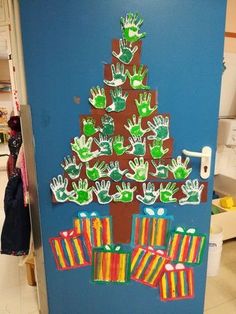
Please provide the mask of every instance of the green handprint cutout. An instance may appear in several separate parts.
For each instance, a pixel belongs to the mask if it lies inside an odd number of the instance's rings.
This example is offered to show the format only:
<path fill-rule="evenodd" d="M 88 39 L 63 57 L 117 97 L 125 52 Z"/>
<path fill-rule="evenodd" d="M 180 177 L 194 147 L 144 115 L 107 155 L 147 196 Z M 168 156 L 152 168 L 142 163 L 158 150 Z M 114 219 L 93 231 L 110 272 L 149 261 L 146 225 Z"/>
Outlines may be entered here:
<path fill-rule="evenodd" d="M 133 170 L 134 174 L 127 173 L 126 176 L 128 178 L 134 180 L 138 182 L 143 182 L 147 180 L 148 175 L 148 171 L 149 165 L 148 161 L 144 162 L 144 158 L 142 157 L 138 158 L 134 158 L 134 161 L 129 161 L 130 168 Z"/>
<path fill-rule="evenodd" d="M 124 137 L 119 135 L 115 137 L 113 143 L 113 148 L 116 154 L 119 156 L 123 155 L 130 147 L 130 145 L 125 147 L 124 144 Z"/>
<path fill-rule="evenodd" d="M 117 182 L 122 180 L 124 174 L 128 172 L 128 170 L 126 170 L 126 169 L 122 171 L 120 168 L 119 163 L 120 162 L 116 161 L 114 162 L 110 162 L 109 166 L 107 166 L 107 170 L 108 170 L 107 176 L 111 178 L 113 181 Z"/>
<path fill-rule="evenodd" d="M 146 153 L 146 138 L 142 139 L 141 137 L 135 137 L 133 138 L 129 137 L 129 141 L 130 141 L 132 147 L 131 150 L 126 152 L 128 154 L 132 154 L 138 156 L 144 156 Z"/>
<path fill-rule="evenodd" d="M 127 75 L 130 81 L 130 86 L 134 89 L 149 90 L 151 86 L 143 85 L 143 81 L 148 71 L 147 68 L 143 70 L 143 65 L 141 65 L 137 72 L 136 65 L 134 65 L 133 68 L 133 74 L 131 75 L 132 74 L 128 71 L 127 70 Z"/>
<path fill-rule="evenodd" d="M 125 69 L 123 64 L 117 63 L 115 69 L 115 65 L 113 64 L 111 65 L 112 79 L 111 81 L 105 80 L 104 81 L 104 82 L 106 85 L 114 87 L 123 85 L 125 83 L 127 76 Z"/>
<path fill-rule="evenodd" d="M 169 150 L 168 148 L 164 149 L 163 146 L 163 140 L 159 139 L 157 139 L 153 141 L 152 146 L 150 143 L 149 146 L 151 155 L 153 159 L 159 159 L 163 157 Z"/>
<path fill-rule="evenodd" d="M 113 139 L 106 136 L 101 136 L 103 135 L 99 134 L 99 140 L 95 138 L 94 139 L 95 143 L 97 144 L 100 149 L 99 156 L 104 155 L 112 155 L 112 143 Z"/>
<path fill-rule="evenodd" d="M 102 128 L 100 128 L 101 133 L 104 135 L 112 135 L 114 132 L 115 125 L 114 124 L 114 120 L 110 115 L 109 117 L 106 113 L 103 117 L 102 115 L 101 121 L 102 125 Z"/>
<path fill-rule="evenodd" d="M 169 171 L 168 166 L 164 165 L 160 163 L 157 165 L 153 160 L 151 161 L 155 169 L 155 173 L 151 172 L 149 173 L 156 178 L 165 179 L 169 178 L 168 177 L 168 175 Z"/>
<path fill-rule="evenodd" d="M 111 202 L 113 198 L 114 197 L 109 194 L 110 189 L 110 185 L 111 185 L 110 181 L 108 181 L 102 180 L 100 184 L 100 182 L 95 182 L 96 188 L 94 186 L 93 190 L 97 197 L 98 202 L 101 204 L 107 204 Z"/>
<path fill-rule="evenodd" d="M 120 39 L 119 42 L 119 47 L 120 51 L 118 55 L 115 51 L 112 51 L 112 55 L 120 61 L 126 64 L 129 64 L 132 60 L 136 51 L 138 50 L 138 46 L 134 46 L 134 48 L 131 43 L 129 43 L 125 40 Z"/>
<path fill-rule="evenodd" d="M 95 121 L 93 118 L 86 118 L 84 119 L 83 120 L 83 132 L 86 136 L 90 137 L 88 136 L 93 136 L 95 134 L 99 131 L 99 128 L 96 128 L 95 125 L 96 122 Z"/>
<path fill-rule="evenodd" d="M 77 165 L 75 156 L 74 155 L 71 159 L 71 156 L 66 156 L 68 157 L 64 157 L 64 163 L 61 163 L 62 168 L 64 168 L 64 169 L 71 179 L 75 179 L 79 177 L 81 171 L 82 165 L 81 163 Z"/>
<path fill-rule="evenodd" d="M 143 196 L 141 195 L 137 195 L 136 198 L 141 202 L 144 204 L 149 205 L 151 205 L 155 203 L 159 195 L 159 190 L 155 190 L 155 186 L 154 184 L 149 182 L 150 183 L 143 183 L 142 188 L 143 186 Z"/>
<path fill-rule="evenodd" d="M 135 185 L 132 189 L 129 182 L 128 183 L 122 182 L 122 187 L 118 186 L 118 185 L 116 186 L 118 193 L 117 192 L 114 196 L 114 201 L 117 202 L 121 202 L 126 203 L 131 202 L 133 201 L 134 193 L 134 192 L 137 188 Z"/>
<path fill-rule="evenodd" d="M 164 140 L 169 138 L 169 117 L 164 117 L 160 115 L 153 118 L 153 122 L 152 124 L 149 120 L 147 123 L 150 129 L 154 134 L 149 136 L 148 135 L 148 139 L 160 139 Z"/>
<path fill-rule="evenodd" d="M 92 98 L 89 98 L 89 103 L 90 101 L 91 105 L 98 109 L 104 109 L 106 106 L 106 97 L 105 93 L 104 88 L 101 88 L 98 86 L 90 89 L 90 93 L 91 91 Z"/>
<path fill-rule="evenodd" d="M 161 182 L 159 193 L 160 191 L 160 201 L 164 203 L 176 202 L 178 200 L 175 198 L 173 198 L 174 194 L 180 189 L 178 188 L 176 188 L 176 183 L 173 183 L 169 182 L 164 188 L 162 183 Z"/>
<path fill-rule="evenodd" d="M 201 194 L 204 187 L 203 183 L 199 188 L 199 183 L 197 179 L 194 180 L 187 180 L 185 183 L 185 185 L 182 185 L 181 188 L 186 197 L 180 199 L 179 204 L 182 205 L 188 205 L 186 204 L 193 205 L 197 205 L 200 203 L 201 199 Z"/>
<path fill-rule="evenodd" d="M 139 96 L 139 102 L 136 98 L 135 101 L 135 103 L 137 107 L 139 115 L 143 118 L 146 117 L 150 116 L 157 108 L 157 105 L 152 108 L 151 107 L 151 93 L 141 93 Z"/>
<path fill-rule="evenodd" d="M 187 166 L 190 160 L 189 157 L 186 158 L 184 162 L 182 162 L 182 160 L 181 156 L 178 156 L 176 160 L 174 159 L 172 159 L 172 165 L 169 165 L 168 168 L 173 174 L 175 179 L 185 179 L 188 177 L 192 170 L 192 168 L 187 169 Z"/>
<path fill-rule="evenodd" d="M 146 133 L 150 131 L 150 129 L 142 129 L 141 122 L 142 121 L 141 117 L 138 117 L 138 121 L 137 119 L 135 113 L 132 117 L 133 121 L 130 119 L 127 120 L 128 125 L 125 125 L 125 128 L 130 132 L 131 136 L 136 137 L 141 137 Z"/>
<path fill-rule="evenodd" d="M 142 38 L 146 36 L 146 34 L 145 32 L 141 33 L 139 33 L 141 25 L 143 24 L 143 20 L 139 15 L 138 13 L 127 13 L 125 17 L 121 17 L 120 21 L 121 25 L 122 34 L 123 38 L 129 42 L 135 42 Z"/>
<path fill-rule="evenodd" d="M 128 93 L 124 93 L 126 94 L 122 95 L 122 89 L 120 88 L 116 88 L 110 91 L 110 92 L 112 100 L 112 104 L 106 108 L 106 111 L 109 112 L 115 111 L 116 112 L 120 112 L 125 110 L 126 108 L 126 101 L 128 97 Z"/>
<path fill-rule="evenodd" d="M 76 152 L 80 160 L 83 162 L 89 161 L 98 156 L 99 152 L 98 150 L 91 152 L 91 147 L 93 140 L 90 136 L 87 141 L 86 143 L 86 140 L 85 135 L 82 135 L 80 138 L 76 137 L 74 139 L 74 143 L 71 143 L 71 147 L 74 152 Z"/>
<path fill-rule="evenodd" d="M 75 182 L 72 182 L 72 186 L 75 194 L 68 199 L 73 202 L 74 202 L 79 205 L 86 205 L 92 202 L 93 198 L 93 191 L 92 193 L 93 188 L 92 187 L 88 187 L 88 183 L 87 179 L 83 180 L 81 178 L 78 182 L 78 187 Z"/>
<path fill-rule="evenodd" d="M 107 167 L 104 161 L 100 162 L 102 163 L 97 162 L 93 165 L 95 166 L 90 167 L 88 161 L 86 164 L 86 174 L 89 180 L 95 181 L 103 177 L 105 177 L 107 176 L 106 171 Z"/>
<path fill-rule="evenodd" d="M 50 187 L 52 191 L 57 202 L 66 202 L 69 198 L 74 192 L 75 191 L 69 192 L 67 189 L 68 184 L 68 180 L 66 179 L 67 178 L 63 179 L 62 175 L 58 175 L 58 176 L 56 179 L 55 176 L 52 180 L 52 184 L 51 182 Z"/>

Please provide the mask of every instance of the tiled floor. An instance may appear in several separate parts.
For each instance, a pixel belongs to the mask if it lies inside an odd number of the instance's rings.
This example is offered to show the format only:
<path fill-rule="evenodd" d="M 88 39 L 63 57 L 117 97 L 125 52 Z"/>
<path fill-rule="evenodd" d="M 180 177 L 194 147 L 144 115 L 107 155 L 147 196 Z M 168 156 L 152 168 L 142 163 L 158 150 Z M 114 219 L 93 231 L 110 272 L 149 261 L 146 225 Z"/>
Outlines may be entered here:
<path fill-rule="evenodd" d="M 28 285 L 26 279 L 25 267 L 20 267 L 19 264 L 21 259 L 17 257 L 0 255 L 0 314 L 39 314 L 37 304 L 36 288 Z M 225 242 L 223 246 L 223 250 L 219 275 L 214 277 L 208 277 L 207 284 L 205 306 L 205 314 L 236 314 L 236 239 Z M 7 157 L 0 157 L 0 231 L 4 219 L 3 200 L 4 190 L 7 182 L 7 178 L 5 168 Z M 7 146 L 0 144 L 0 154 L 7 152 Z"/>

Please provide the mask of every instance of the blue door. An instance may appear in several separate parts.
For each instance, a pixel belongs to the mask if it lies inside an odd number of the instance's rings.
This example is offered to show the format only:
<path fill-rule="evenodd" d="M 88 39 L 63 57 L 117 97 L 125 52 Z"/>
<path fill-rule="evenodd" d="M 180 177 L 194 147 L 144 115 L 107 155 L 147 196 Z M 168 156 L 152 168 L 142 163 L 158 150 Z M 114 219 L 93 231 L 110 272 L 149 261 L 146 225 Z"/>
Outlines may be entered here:
<path fill-rule="evenodd" d="M 133 0 L 45 1 L 22 1 L 20 3 L 28 98 L 31 107 L 34 137 L 42 239 L 43 243 L 49 312 L 53 314 L 87 313 L 106 314 L 203 313 L 206 275 L 207 255 L 218 109 L 222 69 L 225 9 L 225 1 L 161 0 L 137 1 Z M 201 153 L 204 147 L 211 147 L 213 158 L 188 156 L 193 152 Z"/>

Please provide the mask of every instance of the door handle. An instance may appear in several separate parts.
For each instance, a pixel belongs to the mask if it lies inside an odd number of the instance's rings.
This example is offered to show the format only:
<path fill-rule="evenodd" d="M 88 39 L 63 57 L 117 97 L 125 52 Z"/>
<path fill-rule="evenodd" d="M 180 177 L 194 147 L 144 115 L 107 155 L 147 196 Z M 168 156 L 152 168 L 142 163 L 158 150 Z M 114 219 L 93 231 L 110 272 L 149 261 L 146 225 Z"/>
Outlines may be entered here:
<path fill-rule="evenodd" d="M 211 147 L 207 146 L 205 146 L 202 148 L 202 152 L 195 152 L 184 149 L 182 151 L 184 155 L 192 157 L 196 157 L 201 158 L 200 174 L 201 178 L 205 179 L 209 178 L 210 174 L 211 164 L 211 159 L 212 151 Z"/>

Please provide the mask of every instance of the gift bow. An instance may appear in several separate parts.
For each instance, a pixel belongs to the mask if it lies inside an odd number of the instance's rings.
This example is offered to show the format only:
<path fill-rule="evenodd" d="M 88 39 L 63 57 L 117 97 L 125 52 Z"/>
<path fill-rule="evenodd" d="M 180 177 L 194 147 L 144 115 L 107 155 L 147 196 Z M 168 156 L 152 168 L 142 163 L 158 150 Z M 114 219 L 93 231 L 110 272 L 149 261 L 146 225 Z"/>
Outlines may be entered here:
<path fill-rule="evenodd" d="M 149 207 L 145 207 L 144 209 L 144 213 L 149 216 L 156 217 L 165 217 L 166 215 L 166 209 L 162 208 L 158 208 L 157 210 L 157 208 Z"/>
<path fill-rule="evenodd" d="M 156 253 L 163 256 L 163 257 L 166 256 L 166 252 L 162 250 L 158 249 L 159 250 L 155 250 L 152 246 L 148 246 L 148 250 L 152 252 L 152 253 Z"/>
<path fill-rule="evenodd" d="M 97 217 L 98 215 L 98 213 L 94 211 L 95 212 L 78 212 L 78 218 L 90 218 Z"/>
<path fill-rule="evenodd" d="M 196 233 L 196 229 L 194 228 L 190 228 L 186 230 L 186 229 L 180 226 L 176 228 L 176 231 L 180 233 L 184 233 L 188 234 L 192 235 L 190 234 L 195 234 Z"/>
<path fill-rule="evenodd" d="M 179 263 L 175 265 L 173 265 L 169 263 L 168 262 L 165 266 L 166 271 L 180 270 L 184 270 L 185 268 L 184 264 L 180 263 Z"/>
<path fill-rule="evenodd" d="M 69 229 L 71 230 L 63 231 L 59 232 L 59 235 L 63 238 L 69 238 L 73 237 L 77 235 L 77 233 L 75 229 Z"/>
<path fill-rule="evenodd" d="M 117 252 L 121 250 L 121 246 L 119 245 L 105 245 L 104 247 L 107 252 L 109 251 L 112 252 Z"/>

